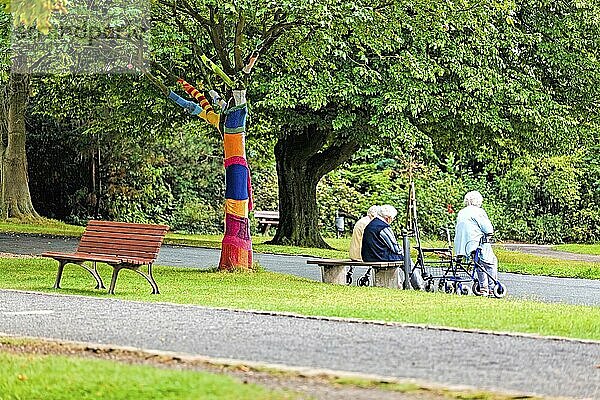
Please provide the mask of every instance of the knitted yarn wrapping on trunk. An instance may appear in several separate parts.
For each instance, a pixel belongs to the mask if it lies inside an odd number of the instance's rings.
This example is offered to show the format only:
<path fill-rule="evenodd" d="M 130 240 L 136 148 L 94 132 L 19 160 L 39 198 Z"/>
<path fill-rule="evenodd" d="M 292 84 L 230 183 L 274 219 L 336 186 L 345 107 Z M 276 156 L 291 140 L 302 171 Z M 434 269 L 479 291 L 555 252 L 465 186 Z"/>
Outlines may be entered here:
<path fill-rule="evenodd" d="M 226 171 L 225 210 L 225 233 L 222 243 L 221 257 L 219 268 L 228 270 L 252 268 L 252 246 L 249 226 L 248 211 L 252 209 L 252 191 L 249 170 L 245 150 L 245 130 L 247 110 L 247 105 L 242 105 L 232 107 L 224 112 L 225 118 L 223 125 L 225 158 L 224 163 Z"/>

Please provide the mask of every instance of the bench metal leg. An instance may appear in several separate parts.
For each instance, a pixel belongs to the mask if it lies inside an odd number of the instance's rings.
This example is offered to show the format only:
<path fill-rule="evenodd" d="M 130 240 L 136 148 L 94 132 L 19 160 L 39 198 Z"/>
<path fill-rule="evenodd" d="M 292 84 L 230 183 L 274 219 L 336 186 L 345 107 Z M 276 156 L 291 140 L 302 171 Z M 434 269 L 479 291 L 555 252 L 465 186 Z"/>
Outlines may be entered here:
<path fill-rule="evenodd" d="M 152 263 L 148 264 L 148 274 L 145 273 L 139 269 L 135 269 L 135 273 L 136 272 L 144 277 L 148 281 L 152 288 L 152 293 L 150 294 L 160 294 L 157 284 L 153 277 L 152 272 Z"/>
<path fill-rule="evenodd" d="M 80 266 L 86 270 L 93 276 L 96 281 L 96 289 L 105 289 L 102 279 L 97 270 L 96 264 L 94 261 L 94 267 L 92 268 L 87 267 L 83 262 L 72 262 L 70 263 L 76 264 Z M 59 266 L 54 286 L 52 287 L 55 289 L 61 289 L 60 284 L 65 265 L 70 262 L 66 260 L 59 260 Z"/>
<path fill-rule="evenodd" d="M 113 270 L 112 274 L 111 281 L 108 292 L 110 294 L 114 294 L 114 291 L 118 275 L 119 271 L 120 271 L 121 267 L 115 266 L 113 264 Z"/>
<path fill-rule="evenodd" d="M 54 286 L 52 287 L 55 289 L 60 289 L 60 283 L 62 275 L 66 261 L 59 260 L 59 265 L 57 274 Z"/>
<path fill-rule="evenodd" d="M 90 268 L 83 264 L 85 263 L 80 263 L 79 265 L 88 271 L 95 279 L 97 284 L 96 285 L 95 289 L 105 289 L 105 287 L 101 277 L 100 276 L 97 270 L 96 262 L 93 262 L 93 268 Z"/>

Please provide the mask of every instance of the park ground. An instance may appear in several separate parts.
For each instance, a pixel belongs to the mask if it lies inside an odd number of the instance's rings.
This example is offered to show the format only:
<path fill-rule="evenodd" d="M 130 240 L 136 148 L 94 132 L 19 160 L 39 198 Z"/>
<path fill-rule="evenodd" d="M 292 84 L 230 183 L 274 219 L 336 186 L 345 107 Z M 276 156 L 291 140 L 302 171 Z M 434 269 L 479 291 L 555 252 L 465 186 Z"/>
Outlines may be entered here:
<path fill-rule="evenodd" d="M 208 366 L 204 364 L 193 363 L 189 365 L 180 360 L 165 359 L 158 357 L 150 357 L 146 354 L 131 352 L 108 351 L 96 350 L 74 345 L 60 344 L 45 342 L 34 342 L 28 341 L 15 343 L 14 341 L 4 340 L 3 349 L 9 354 L 27 353 L 30 357 L 33 354 L 74 355 L 78 357 L 92 357 L 105 358 L 131 364 L 150 364 L 162 368 L 189 369 L 209 371 L 227 375 L 234 376 L 238 381 L 256 383 L 260 385 L 279 390 L 283 389 L 301 393 L 299 398 L 303 396 L 314 396 L 318 398 L 342 398 L 346 397 L 357 398 L 448 398 L 470 398 L 493 399 L 512 398 L 509 394 L 477 393 L 472 391 L 442 390 L 438 388 L 424 387 L 404 382 L 400 384 L 393 382 L 378 382 L 371 380 L 344 379 L 325 375 L 317 377 L 313 376 L 309 377 L 298 374 L 283 374 L 270 371 L 261 371 L 245 366 Z M 553 264 L 554 258 L 542 260 L 534 258 L 540 256 L 534 256 L 517 253 L 507 253 L 506 258 L 507 262 L 520 257 L 528 260 L 523 265 L 543 264 L 546 269 L 541 271 L 545 271 L 559 265 L 559 263 Z M 600 316 L 595 319 L 594 313 L 598 311 L 598 307 L 585 307 L 586 311 L 591 311 L 591 320 L 582 322 L 579 333 L 574 334 L 578 337 L 589 337 L 596 338 L 600 333 L 589 329 Z M 459 303 L 465 300 L 484 300 L 484 306 L 493 309 L 502 308 L 503 304 L 493 300 L 486 304 L 487 300 L 481 299 L 463 299 L 452 296 L 439 295 L 441 299 L 436 299 L 435 303 L 439 300 L 445 302 L 457 300 L 457 308 L 464 307 L 465 303 Z M 586 265 L 591 271 L 583 274 L 591 273 L 593 278 L 598 279 L 595 275 L 598 265 L 571 261 L 560 264 L 563 269 L 559 271 L 558 275 L 565 275 L 567 271 L 573 270 L 568 266 L 575 266 L 579 268 Z M 137 291 L 139 281 L 135 278 L 121 277 L 125 280 L 119 286 L 126 294 L 124 298 Z M 80 288 L 68 292 L 68 293 L 89 295 L 87 277 L 81 275 L 74 286 Z M 227 290 L 228 285 L 233 291 L 240 290 L 235 281 L 239 284 L 241 275 L 234 274 L 229 282 L 224 282 L 224 286 L 216 288 L 217 291 Z M 177 235 L 172 239 L 189 241 L 198 240 L 218 243 L 218 238 L 205 236 L 188 238 L 183 235 Z M 206 277 L 210 276 L 209 281 L 203 284 L 214 285 L 215 279 L 223 280 L 222 274 L 208 273 L 202 275 Z M 582 312 L 574 308 L 568 311 L 558 304 L 558 313 L 565 319 L 565 311 L 568 320 L 576 317 L 568 317 L 569 312 Z M 551 324 L 550 331 L 542 331 L 541 334 L 552 334 L 561 336 L 559 326 L 557 331 L 552 331 L 558 326 Z M 278 281 L 272 275 L 268 274 L 262 277 L 267 281 L 275 280 L 276 284 L 288 285 L 291 283 Z M 387 320 L 385 309 L 383 316 L 375 314 L 367 314 L 369 319 Z M 415 303 L 422 302 L 422 298 L 417 299 L 424 294 L 414 293 L 406 293 L 415 296 Z M 291 248 L 291 252 L 299 251 L 303 254 L 310 253 L 311 249 L 295 249 Z M 46 266 L 40 267 L 50 273 L 48 278 L 52 279 L 53 269 Z M 265 282 L 261 278 L 254 282 L 245 282 L 253 286 Z M 501 326 L 491 327 L 491 330 L 506 330 Z M 295 282 L 291 285 L 300 284 L 301 287 L 305 286 L 306 282 Z M 385 299 L 373 298 L 374 302 L 385 302 Z M 22 277 L 16 277 L 16 281 L 28 281 Z M 173 273 L 183 273 L 183 271 L 174 268 Z M 322 310 L 312 310 L 317 314 L 323 314 Z M 266 292 L 260 292 L 258 296 L 263 298 Z M 594 248 L 592 245 L 589 253 L 594 254 Z M 35 264 L 40 261 L 34 259 L 29 260 Z M 33 290 L 44 290 L 40 287 L 34 287 Z M 294 290 L 306 290 L 294 286 Z M 348 298 L 343 298 L 341 302 L 348 302 Z M 507 307 L 515 307 L 512 301 Z M 251 279 L 257 278 L 264 273 L 260 273 Z M 333 242 L 336 246 L 344 242 Z M 27 289 L 27 283 L 20 289 Z M 535 326 L 532 332 L 539 332 Z M 532 315 L 523 315 L 527 319 Z M 546 309 L 541 313 L 548 314 Z M 286 311 L 285 305 L 281 311 Z M 315 293 L 308 293 L 309 297 Z M 8 265 L 3 260 L 4 266 Z M 355 296 L 355 292 L 349 296 Z M 247 297 L 241 301 L 247 301 Z M 471 319 L 467 315 L 466 319 Z M 221 297 L 230 297 L 226 295 Z M 384 297 L 389 294 L 385 293 Z"/>

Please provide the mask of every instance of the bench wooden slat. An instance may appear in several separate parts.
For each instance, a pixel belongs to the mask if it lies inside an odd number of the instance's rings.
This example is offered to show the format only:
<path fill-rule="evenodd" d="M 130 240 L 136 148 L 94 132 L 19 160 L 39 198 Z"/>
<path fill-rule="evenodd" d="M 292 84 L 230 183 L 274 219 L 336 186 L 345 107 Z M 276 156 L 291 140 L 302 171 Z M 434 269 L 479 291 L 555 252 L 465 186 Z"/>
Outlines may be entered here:
<path fill-rule="evenodd" d="M 109 248 L 98 250 L 91 248 L 79 248 L 78 253 L 94 254 L 99 255 L 105 255 L 110 256 L 116 253 L 116 258 L 135 258 L 151 262 L 155 259 L 158 254 L 158 251 L 150 253 L 148 252 L 142 252 L 134 250 L 126 250 L 120 249 L 117 251 L 111 252 L 111 249 Z"/>
<path fill-rule="evenodd" d="M 124 226 L 107 226 L 105 227 L 97 226 L 86 230 L 89 232 L 98 232 L 107 235 L 113 233 L 117 234 L 120 233 L 131 235 L 154 236 L 159 236 L 163 234 L 168 230 L 164 229 L 137 228 L 135 228 Z"/>
<path fill-rule="evenodd" d="M 279 218 L 279 212 L 277 211 L 256 211 L 255 210 L 254 215 L 256 218 L 263 217 Z"/>
<path fill-rule="evenodd" d="M 80 240 L 79 246 L 94 246 L 101 247 L 104 245 L 111 245 L 120 248 L 125 248 L 132 247 L 146 251 L 152 251 L 157 248 L 159 248 L 161 243 L 159 243 L 155 240 L 151 241 L 146 239 L 137 240 L 136 238 L 119 238 L 109 237 L 93 236 L 95 237 L 86 236 Z"/>
<path fill-rule="evenodd" d="M 80 246 L 77 250 L 78 253 L 99 254 L 104 254 L 118 257 L 127 255 L 128 256 L 133 256 L 147 258 L 153 258 L 158 253 L 159 249 L 151 251 L 142 251 L 138 249 L 127 248 L 117 248 L 109 246 L 98 247 L 88 246 Z"/>
<path fill-rule="evenodd" d="M 43 252 L 42 256 L 51 258 L 67 260 L 80 261 L 92 261 L 108 263 L 119 263 L 120 261 L 119 257 L 111 257 L 106 255 L 102 255 L 85 253 L 71 253 L 49 252 Z"/>
<path fill-rule="evenodd" d="M 167 225 L 151 224 L 129 223 L 123 222 L 108 221 L 94 220 L 90 220 L 87 225 L 86 229 L 90 228 L 91 229 L 97 227 L 97 226 L 110 228 L 111 227 L 126 227 L 130 228 L 134 230 L 139 229 L 148 229 L 150 230 L 159 229 L 167 231 L 169 228 Z"/>
<path fill-rule="evenodd" d="M 335 265 L 344 266 L 353 266 L 376 267 L 394 267 L 401 266 L 405 263 L 402 261 L 393 261 L 373 262 L 369 262 L 359 261 L 348 259 L 311 259 L 307 260 L 307 264 L 326 265 L 337 266 Z"/>

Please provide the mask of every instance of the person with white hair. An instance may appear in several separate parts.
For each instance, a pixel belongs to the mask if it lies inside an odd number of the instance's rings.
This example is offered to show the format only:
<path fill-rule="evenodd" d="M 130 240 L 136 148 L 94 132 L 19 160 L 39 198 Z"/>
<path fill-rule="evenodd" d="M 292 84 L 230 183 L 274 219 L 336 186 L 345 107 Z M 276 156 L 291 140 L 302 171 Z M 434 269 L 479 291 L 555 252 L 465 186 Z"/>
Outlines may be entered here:
<path fill-rule="evenodd" d="M 480 264 L 488 272 L 486 273 L 478 268 L 478 279 L 482 295 L 487 296 L 493 288 L 494 282 L 488 275 L 497 281 L 497 272 L 498 262 L 490 243 L 485 240 L 494 233 L 494 229 L 490 220 L 486 212 L 482 207 L 483 199 L 482 195 L 477 191 L 469 191 L 464 198 L 464 208 L 459 211 L 457 217 L 454 241 L 454 247 L 455 255 L 465 257 L 468 261 L 476 249 L 481 246 Z"/>
<path fill-rule="evenodd" d="M 384 205 L 380 207 L 378 216 L 371 221 L 367 226 L 363 234 L 362 251 L 361 255 L 364 261 L 372 261 L 376 262 L 383 261 L 404 261 L 404 256 L 403 249 L 398 243 L 396 238 L 390 225 L 397 215 L 397 211 L 392 205 Z M 414 264 L 409 255 L 408 261 L 408 267 L 411 272 L 409 279 L 412 287 L 417 290 L 424 290 L 425 284 L 419 269 L 413 268 Z"/>
<path fill-rule="evenodd" d="M 354 226 L 349 250 L 351 260 L 362 261 L 361 251 L 362 247 L 363 232 L 364 232 L 366 226 L 378 215 L 380 207 L 377 205 L 372 205 L 368 210 L 366 215 L 358 220 Z"/>
<path fill-rule="evenodd" d="M 372 219 L 370 223 L 365 228 L 363 233 L 361 254 L 363 261 L 399 261 L 403 260 L 403 252 L 396 239 L 390 225 L 397 215 L 397 211 L 392 205 L 384 205 L 380 207 L 377 217 Z"/>

